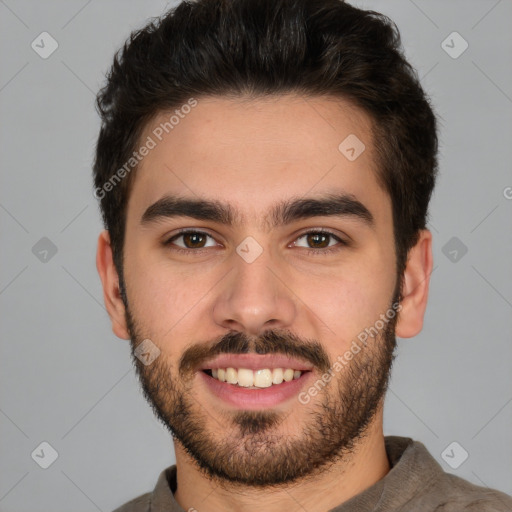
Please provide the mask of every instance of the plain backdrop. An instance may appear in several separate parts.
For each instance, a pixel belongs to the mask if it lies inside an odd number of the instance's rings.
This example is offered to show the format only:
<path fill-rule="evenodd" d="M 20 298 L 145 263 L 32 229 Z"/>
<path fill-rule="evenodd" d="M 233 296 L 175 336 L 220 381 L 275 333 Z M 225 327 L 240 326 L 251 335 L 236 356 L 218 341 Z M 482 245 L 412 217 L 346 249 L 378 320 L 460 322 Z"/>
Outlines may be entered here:
<path fill-rule="evenodd" d="M 2 234 L 0 275 L 1 341 L 0 404 L 0 512 L 65 512 L 108 511 L 153 487 L 160 472 L 175 461 L 170 434 L 158 423 L 142 395 L 131 365 L 129 343 L 114 337 L 102 300 L 102 292 L 95 266 L 96 239 L 102 227 L 96 200 L 92 194 L 91 164 L 100 121 L 92 104 L 114 53 L 132 31 L 172 6 L 162 1 L 90 0 L 1 0 L 0 5 L 0 218 Z M 408 57 L 416 69 L 440 119 L 440 176 L 431 205 L 434 259 L 429 302 L 423 333 L 412 339 L 401 339 L 385 407 L 385 435 L 405 435 L 423 442 L 444 469 L 476 483 L 512 493 L 512 221 L 512 63 L 511 0 L 354 1 L 355 5 L 387 13 L 398 25 Z M 460 462 L 467 451 L 467 460 L 453 469 L 442 453 L 455 441 L 454 457 Z M 46 470 L 39 465 L 52 459 L 52 448 L 59 455 Z M 39 55 L 56 45 L 57 49 L 45 59 Z"/>

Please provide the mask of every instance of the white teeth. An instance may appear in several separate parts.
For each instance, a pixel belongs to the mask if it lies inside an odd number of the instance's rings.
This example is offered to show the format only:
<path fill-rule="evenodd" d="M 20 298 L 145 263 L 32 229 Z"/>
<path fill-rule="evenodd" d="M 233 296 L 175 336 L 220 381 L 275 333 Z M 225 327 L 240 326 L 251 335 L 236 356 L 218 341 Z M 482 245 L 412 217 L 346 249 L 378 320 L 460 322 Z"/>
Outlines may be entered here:
<path fill-rule="evenodd" d="M 269 369 L 262 369 L 254 372 L 254 386 L 262 388 L 269 387 L 272 385 L 272 371 Z"/>
<path fill-rule="evenodd" d="M 281 368 L 275 368 L 273 371 L 273 376 L 272 383 L 275 384 L 281 384 L 283 381 L 283 369 Z"/>
<path fill-rule="evenodd" d="M 237 375 L 237 371 L 233 368 L 228 368 L 227 367 L 225 377 L 226 375 L 226 382 L 229 383 L 233 384 L 237 384 L 238 380 Z"/>
<path fill-rule="evenodd" d="M 259 369 L 254 371 L 250 369 L 242 368 L 237 369 L 229 367 L 225 368 L 211 369 L 212 377 L 220 381 L 247 388 L 266 388 L 275 385 L 280 385 L 283 381 L 288 382 L 300 378 L 303 372 L 298 370 L 278 368 L 272 369 Z"/>
<path fill-rule="evenodd" d="M 250 387 L 254 385 L 254 375 L 252 370 L 248 369 L 244 369 L 240 368 L 242 369 L 238 369 L 238 384 L 243 387 Z"/>
<path fill-rule="evenodd" d="M 284 381 L 288 382 L 292 380 L 293 380 L 294 372 L 294 370 L 292 369 L 286 369 L 284 372 L 283 377 Z"/>

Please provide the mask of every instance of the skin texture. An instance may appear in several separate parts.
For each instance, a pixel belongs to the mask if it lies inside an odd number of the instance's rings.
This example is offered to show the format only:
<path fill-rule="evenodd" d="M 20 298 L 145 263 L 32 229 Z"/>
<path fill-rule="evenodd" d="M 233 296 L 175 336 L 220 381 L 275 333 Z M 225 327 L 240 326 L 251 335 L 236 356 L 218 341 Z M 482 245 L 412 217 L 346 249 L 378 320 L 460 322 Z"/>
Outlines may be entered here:
<path fill-rule="evenodd" d="M 293 398 L 271 409 L 245 410 L 229 405 L 210 393 L 190 363 L 200 362 L 216 348 L 222 352 L 265 351 L 283 353 L 285 347 L 301 351 L 305 360 L 314 365 L 315 380 L 350 348 L 353 340 L 391 308 L 397 292 L 391 201 L 376 179 L 369 117 L 340 98 L 285 96 L 255 99 L 200 98 L 196 107 L 144 158 L 138 170 L 128 204 L 124 269 L 128 310 L 120 297 L 118 276 L 112 258 L 108 232 L 99 234 L 97 266 L 103 285 L 105 302 L 116 336 L 132 340 L 132 352 L 147 337 L 160 349 L 160 356 L 148 367 L 133 357 L 143 389 L 156 414 L 173 432 L 178 485 L 175 497 L 184 510 L 294 510 L 302 507 L 312 512 L 336 507 L 381 479 L 390 470 L 384 446 L 382 405 L 397 337 L 414 337 L 422 328 L 432 264 L 431 232 L 422 230 L 418 243 L 410 252 L 404 276 L 399 316 L 388 322 L 306 405 Z M 268 230 L 262 219 L 275 203 L 291 198 L 318 197 L 334 191 L 352 194 L 369 209 L 375 220 L 373 229 L 356 217 L 310 217 Z M 182 217 L 141 224 L 144 211 L 168 192 L 196 199 L 214 199 L 231 205 L 242 221 L 234 226 Z M 349 134 L 355 134 L 367 148 L 355 161 L 349 161 L 337 148 Z M 264 251 L 249 264 L 235 250 L 250 235 Z M 303 232 L 324 228 L 350 243 L 341 246 L 335 238 L 309 239 Z M 181 237 L 164 246 L 182 228 L 197 229 L 211 236 L 197 239 Z M 147 126 L 142 141 L 170 114 L 162 112 Z M 186 255 L 175 250 L 192 247 Z M 339 250 L 323 254 L 328 246 Z"/>

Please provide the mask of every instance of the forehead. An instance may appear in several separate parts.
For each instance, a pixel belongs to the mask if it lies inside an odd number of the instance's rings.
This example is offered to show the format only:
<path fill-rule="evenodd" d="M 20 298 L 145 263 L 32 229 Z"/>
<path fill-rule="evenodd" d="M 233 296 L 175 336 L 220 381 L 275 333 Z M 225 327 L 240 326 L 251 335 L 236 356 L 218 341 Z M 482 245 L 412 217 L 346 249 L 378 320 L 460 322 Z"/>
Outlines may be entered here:
<path fill-rule="evenodd" d="M 335 98 L 286 95 L 252 99 L 219 97 L 197 98 L 194 108 L 176 108 L 171 112 L 160 112 L 146 127 L 140 139 L 143 143 L 151 138 L 154 146 L 142 160 L 137 170 L 130 198 L 129 216 L 135 209 L 141 216 L 142 210 L 168 193 L 189 197 L 219 200 L 234 207 L 238 222 L 249 222 L 251 217 L 259 218 L 273 205 L 289 197 L 312 197 L 316 194 L 345 193 L 372 204 L 375 217 L 386 215 L 389 208 L 389 199 L 377 181 L 375 170 L 376 166 L 371 130 L 371 122 L 366 114 L 346 101 Z"/>

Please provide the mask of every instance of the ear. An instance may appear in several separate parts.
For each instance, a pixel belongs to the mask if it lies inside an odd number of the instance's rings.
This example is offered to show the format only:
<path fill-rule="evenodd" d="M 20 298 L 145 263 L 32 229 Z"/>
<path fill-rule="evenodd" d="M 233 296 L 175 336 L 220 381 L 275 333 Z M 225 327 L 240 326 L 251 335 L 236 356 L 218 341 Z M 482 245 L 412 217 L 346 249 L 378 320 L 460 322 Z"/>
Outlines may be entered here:
<path fill-rule="evenodd" d="M 433 263 L 432 248 L 432 235 L 430 231 L 425 229 L 420 231 L 419 239 L 415 246 L 410 249 L 404 274 L 404 279 L 402 289 L 402 295 L 401 308 L 395 331 L 397 337 L 406 338 L 415 336 L 422 330 L 423 324 L 423 320 L 427 304 L 430 276 L 432 272 Z"/>
<path fill-rule="evenodd" d="M 125 308 L 120 293 L 118 274 L 113 261 L 113 255 L 108 231 L 104 230 L 99 234 L 96 260 L 96 264 L 98 272 L 102 282 L 104 300 L 106 308 L 112 323 L 112 329 L 115 335 L 122 339 L 130 339 L 125 317 Z"/>

